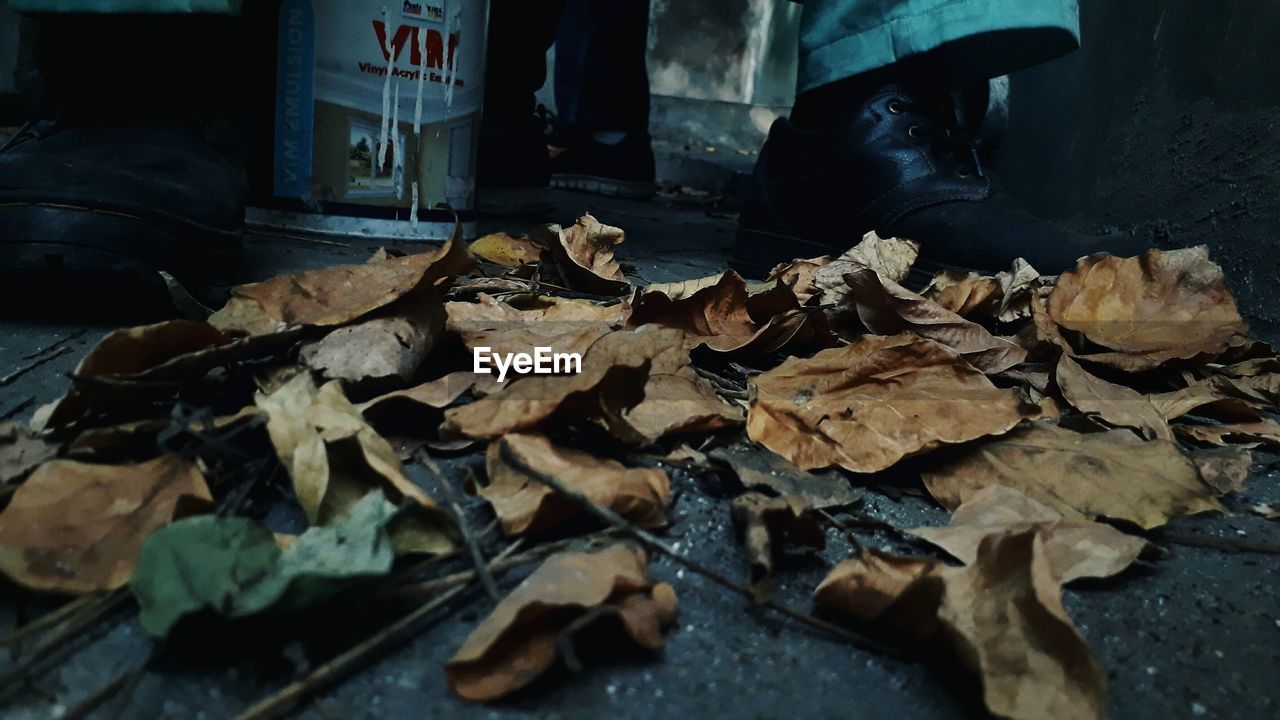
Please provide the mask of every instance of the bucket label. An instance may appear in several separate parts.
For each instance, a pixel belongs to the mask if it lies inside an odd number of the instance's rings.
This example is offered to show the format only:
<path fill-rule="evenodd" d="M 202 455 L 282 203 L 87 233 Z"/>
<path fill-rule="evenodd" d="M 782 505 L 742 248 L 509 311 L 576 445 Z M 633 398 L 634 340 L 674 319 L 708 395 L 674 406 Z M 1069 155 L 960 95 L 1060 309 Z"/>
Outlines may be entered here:
<path fill-rule="evenodd" d="M 300 203 L 295 213 L 369 219 L 370 234 L 386 235 L 388 223 L 406 222 L 416 228 L 420 212 L 444 203 L 463 214 L 474 207 L 476 158 L 483 87 L 486 4 L 483 0 L 404 0 L 388 2 L 361 0 L 284 0 L 280 14 L 274 192 L 278 198 Z"/>
<path fill-rule="evenodd" d="M 446 16 L 443 2 L 414 2 L 410 0 L 404 0 L 402 5 L 401 14 L 406 17 L 435 22 L 444 22 Z"/>
<path fill-rule="evenodd" d="M 284 0 L 279 15 L 276 106 L 273 192 L 279 198 L 302 198 L 306 196 L 312 172 L 314 99 L 315 37 L 315 18 L 310 0 Z"/>

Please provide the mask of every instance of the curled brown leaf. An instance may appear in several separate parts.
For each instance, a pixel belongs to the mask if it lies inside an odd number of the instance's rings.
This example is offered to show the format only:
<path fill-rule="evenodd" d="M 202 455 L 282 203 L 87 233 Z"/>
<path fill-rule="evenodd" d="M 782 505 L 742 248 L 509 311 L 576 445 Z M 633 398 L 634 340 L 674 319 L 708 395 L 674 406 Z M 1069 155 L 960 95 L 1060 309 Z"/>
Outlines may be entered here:
<path fill-rule="evenodd" d="M 581 506 L 567 499 L 539 479 L 548 475 L 599 505 L 608 507 L 640 527 L 655 528 L 666 526 L 665 508 L 670 499 L 669 481 L 664 470 L 649 468 L 629 468 L 614 460 L 596 458 L 588 453 L 556 446 L 543 436 L 510 434 L 490 443 L 486 461 L 488 484 L 478 488 L 476 493 L 491 503 L 506 535 L 515 535 L 542 530 L 583 514 Z"/>

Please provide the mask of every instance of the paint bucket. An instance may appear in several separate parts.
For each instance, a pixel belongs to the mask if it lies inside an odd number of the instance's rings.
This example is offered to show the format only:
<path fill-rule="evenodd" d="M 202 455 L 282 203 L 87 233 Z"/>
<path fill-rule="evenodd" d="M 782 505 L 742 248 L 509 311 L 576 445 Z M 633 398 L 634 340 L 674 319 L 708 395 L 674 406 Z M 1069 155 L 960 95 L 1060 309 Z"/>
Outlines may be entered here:
<path fill-rule="evenodd" d="M 436 207 L 446 203 L 462 219 L 466 236 L 475 237 L 475 172 L 483 87 L 488 0 L 405 0 L 401 2 L 360 0 L 283 0 L 279 9 L 272 199 L 246 213 L 251 226 L 388 240 L 441 240 L 453 234 L 453 213 Z"/>

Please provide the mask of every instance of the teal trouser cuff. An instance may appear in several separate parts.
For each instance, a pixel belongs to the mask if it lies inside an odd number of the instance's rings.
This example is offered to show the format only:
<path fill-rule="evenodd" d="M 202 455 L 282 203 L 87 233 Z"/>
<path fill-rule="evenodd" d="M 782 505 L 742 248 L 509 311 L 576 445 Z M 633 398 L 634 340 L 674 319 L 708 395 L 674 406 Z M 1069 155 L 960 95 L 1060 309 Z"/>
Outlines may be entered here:
<path fill-rule="evenodd" d="M 9 5 L 10 9 L 21 12 L 40 13 L 161 13 L 186 14 L 200 13 L 211 14 L 239 14 L 243 0 L 10 0 Z"/>
<path fill-rule="evenodd" d="M 947 57 L 948 62 L 968 65 L 953 72 L 954 76 L 993 77 L 1047 60 L 1073 50 L 1079 43 L 1079 24 L 1077 0 L 806 0 L 801 22 L 798 92 L 890 65 L 900 59 L 954 45 L 964 49 Z"/>

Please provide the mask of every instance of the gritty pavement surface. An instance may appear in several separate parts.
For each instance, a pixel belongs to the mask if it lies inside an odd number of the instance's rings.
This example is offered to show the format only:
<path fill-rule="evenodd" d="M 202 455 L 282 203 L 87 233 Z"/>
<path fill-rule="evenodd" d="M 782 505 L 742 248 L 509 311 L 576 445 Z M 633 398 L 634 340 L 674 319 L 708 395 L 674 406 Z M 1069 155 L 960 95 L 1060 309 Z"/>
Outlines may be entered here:
<path fill-rule="evenodd" d="M 661 657 L 618 656 L 604 636 L 580 648 L 584 669 L 577 676 L 564 671 L 507 702 L 489 706 L 462 703 L 448 691 L 441 668 L 491 606 L 482 593 L 466 594 L 425 621 L 417 637 L 299 709 L 304 718 L 649 718 L 653 717 L 808 718 L 955 718 L 984 716 L 977 680 L 952 662 L 924 655 L 895 660 L 860 650 L 758 607 L 663 558 L 653 558 L 653 575 L 677 587 L 681 615 Z M 1067 608 L 1109 673 L 1111 714 L 1115 718 L 1275 718 L 1280 709 L 1280 557 L 1165 542 L 1158 531 L 1150 536 L 1165 552 L 1108 581 L 1077 584 L 1066 591 Z M 110 702 L 96 716 L 110 718 L 228 718 L 398 617 L 399 606 L 374 604 L 223 630 L 215 635 L 174 638 L 135 687 L 127 703 Z M 554 219 L 568 222 L 585 210 L 628 231 L 620 256 L 640 282 L 659 282 L 703 276 L 724 270 L 734 222 L 693 209 L 563 194 Z M 127 611 L 71 646 L 19 696 L 0 699 L 0 718 L 52 718 L 146 658 L 151 643 Z M 111 328 L 0 320 L 0 378 L 31 362 L 23 357 L 60 341 L 71 350 L 0 388 L 0 412 L 26 420 L 35 406 L 60 396 L 77 359 Z M 673 474 L 674 505 L 667 537 L 690 557 L 731 577 L 742 577 L 746 562 L 729 520 L 729 478 Z M 1280 503 L 1280 467 L 1275 456 L 1257 452 L 1248 491 L 1224 499 L 1231 513 L 1177 519 L 1167 532 L 1280 544 L 1280 524 L 1246 512 L 1255 503 Z M 249 244 L 250 261 L 259 276 L 367 258 L 376 244 L 352 241 L 347 247 L 301 241 L 256 239 Z M 946 524 L 947 514 L 918 492 L 913 476 L 876 477 L 861 510 L 898 527 Z M 794 554 L 778 575 L 776 599 L 807 611 L 812 591 L 830 566 L 850 555 L 850 543 L 837 528 L 828 528 L 828 547 L 816 555 Z M 50 607 L 47 602 L 7 587 L 0 588 L 0 633 Z M 858 532 L 860 542 L 892 551 L 928 554 L 928 547 L 895 533 Z M 475 528 L 491 519 L 482 501 L 471 499 L 466 507 Z M 446 471 L 483 463 L 473 454 L 451 460 Z M 516 231 L 530 229 L 538 220 L 518 220 L 493 225 Z M 489 557 L 506 545 L 492 533 L 483 543 Z M 1268 341 L 1280 338 L 1274 327 L 1255 325 L 1255 334 Z M 509 588 L 528 572 L 527 567 L 500 578 Z M 456 560 L 443 571 L 466 569 L 466 561 Z M 1256 318 L 1267 314 L 1246 306 L 1241 311 Z M 0 673 L 13 666 L 6 653 Z"/>

